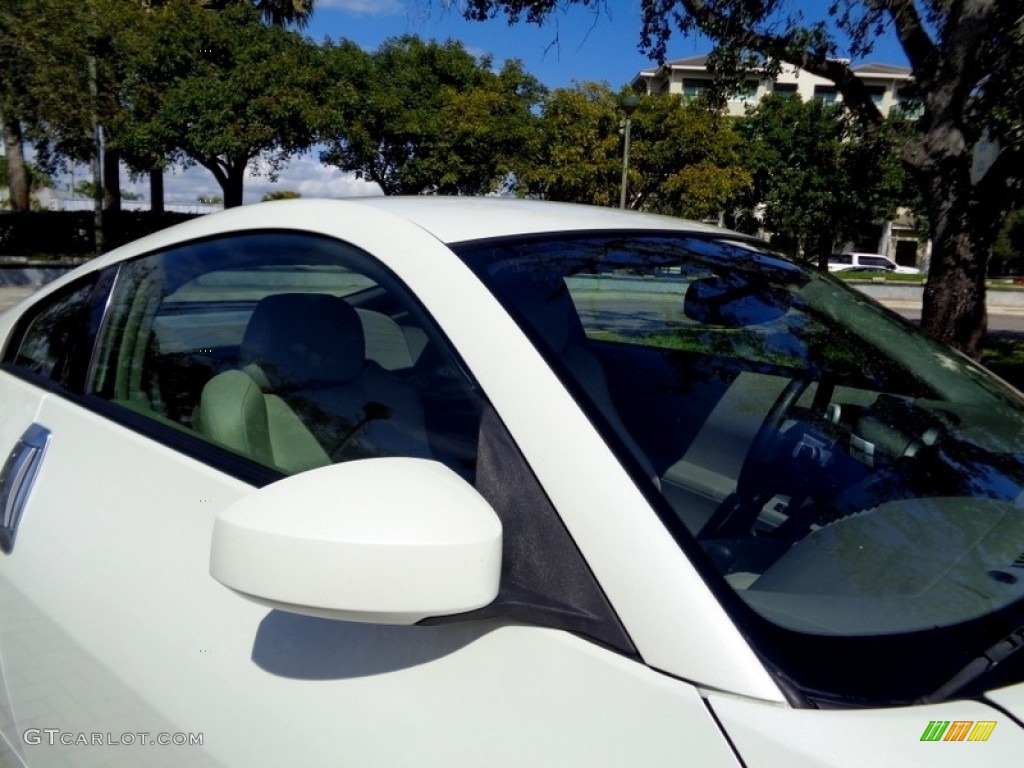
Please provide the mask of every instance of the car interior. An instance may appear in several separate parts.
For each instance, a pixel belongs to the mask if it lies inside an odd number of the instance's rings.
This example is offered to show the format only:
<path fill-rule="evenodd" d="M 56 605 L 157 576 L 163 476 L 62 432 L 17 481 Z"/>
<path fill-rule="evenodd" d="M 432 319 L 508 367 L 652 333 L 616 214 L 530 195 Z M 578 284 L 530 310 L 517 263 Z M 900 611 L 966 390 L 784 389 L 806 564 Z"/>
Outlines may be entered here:
<path fill-rule="evenodd" d="M 629 270 L 590 265 L 556 281 L 542 260 L 531 277 L 521 263 L 507 275 L 492 273 L 498 297 L 519 310 L 523 328 L 550 345 L 550 361 L 610 431 L 609 440 L 634 459 L 713 566 L 750 605 L 781 624 L 806 631 L 844 634 L 905 630 L 979 614 L 1024 596 L 1022 584 L 1008 571 L 1024 552 L 1024 522 L 1016 508 L 1024 484 L 1019 464 L 998 454 L 1018 448 L 999 425 L 1009 420 L 1010 395 L 971 384 L 969 365 L 937 347 L 932 349 L 870 307 L 837 323 L 833 285 L 825 280 L 811 284 L 762 279 L 756 272 L 706 266 L 642 282 Z M 928 528 L 928 547 L 908 543 L 918 525 Z"/>
<path fill-rule="evenodd" d="M 93 379 L 95 393 L 155 420 L 192 433 L 288 474 L 340 461 L 382 455 L 441 457 L 469 476 L 473 471 L 478 407 L 442 344 L 431 342 L 430 332 L 405 303 L 369 278 L 342 270 L 266 266 L 201 273 L 179 286 L 166 286 L 158 271 L 135 268 L 141 278 L 116 309 L 101 344 Z M 317 293 L 308 286 L 319 282 Z"/>

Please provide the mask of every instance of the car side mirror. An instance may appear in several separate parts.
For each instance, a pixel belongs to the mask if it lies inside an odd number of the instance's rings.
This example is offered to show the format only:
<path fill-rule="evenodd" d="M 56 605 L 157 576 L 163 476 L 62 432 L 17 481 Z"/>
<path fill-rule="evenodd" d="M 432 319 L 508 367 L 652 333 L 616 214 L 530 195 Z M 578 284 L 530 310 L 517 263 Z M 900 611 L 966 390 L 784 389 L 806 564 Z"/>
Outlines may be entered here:
<path fill-rule="evenodd" d="M 216 516 L 212 537 L 210 573 L 218 581 L 256 602 L 291 613 L 371 623 L 412 624 L 425 618 L 463 613 L 486 606 L 497 597 L 501 570 L 502 526 L 493 509 L 474 488 L 444 465 L 429 460 L 391 457 L 348 462 L 300 473 L 267 486 L 234 503 Z"/>

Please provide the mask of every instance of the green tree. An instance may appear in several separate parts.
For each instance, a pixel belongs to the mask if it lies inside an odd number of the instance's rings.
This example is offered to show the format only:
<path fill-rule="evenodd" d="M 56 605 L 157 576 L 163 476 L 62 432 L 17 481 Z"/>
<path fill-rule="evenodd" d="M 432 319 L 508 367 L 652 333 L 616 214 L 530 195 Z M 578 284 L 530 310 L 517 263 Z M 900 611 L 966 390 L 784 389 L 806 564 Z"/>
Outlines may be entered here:
<path fill-rule="evenodd" d="M 536 120 L 531 111 L 544 89 L 515 61 L 506 62 L 496 73 L 489 58 L 477 60 L 457 42 L 426 42 L 410 35 L 386 41 L 375 53 L 365 53 L 349 41 L 327 46 L 328 68 L 335 86 L 327 99 L 334 108 L 324 128 L 327 147 L 320 159 L 379 185 L 385 194 L 481 194 L 497 190 L 513 172 L 516 159 L 533 133 Z"/>
<path fill-rule="evenodd" d="M 750 175 L 739 166 L 738 137 L 727 119 L 700 103 L 686 103 L 676 97 L 642 97 L 632 116 L 627 205 L 631 208 L 694 218 L 717 216 L 727 201 L 751 182 Z M 608 206 L 619 205 L 623 156 L 622 113 L 619 96 L 603 83 L 579 83 L 574 88 L 553 90 L 543 102 L 539 133 L 517 174 L 521 193 L 556 200 Z"/>
<path fill-rule="evenodd" d="M 520 193 L 552 200 L 608 206 L 617 205 L 622 156 L 619 122 L 621 117 L 616 96 L 605 84 L 579 82 L 573 89 L 555 89 L 547 95 L 543 102 L 538 133 L 530 145 L 530 151 L 521 157 L 516 173 Z"/>
<path fill-rule="evenodd" d="M 49 150 L 55 144 L 76 149 L 84 144 L 76 138 L 89 132 L 87 117 L 101 107 L 90 95 L 85 63 L 96 38 L 86 21 L 88 9 L 82 4 L 63 0 L 6 0 L 0 7 L 0 118 L 2 122 L 5 156 L 10 185 L 12 207 L 16 210 L 28 210 L 30 178 L 23 147 L 26 140 L 34 142 L 43 165 L 51 169 L 53 154 Z"/>
<path fill-rule="evenodd" d="M 39 202 L 35 193 L 45 188 L 51 188 L 55 185 L 52 177 L 46 172 L 34 165 L 27 163 L 26 170 L 29 183 L 30 200 L 29 211 L 40 206 Z M 0 188 L 7 187 L 9 193 L 0 200 L 0 207 L 10 207 L 14 210 L 11 199 L 9 177 L 5 158 L 0 157 Z"/>
<path fill-rule="evenodd" d="M 776 0 L 645 0 L 640 4 L 643 26 L 640 44 L 656 58 L 663 60 L 672 31 L 703 33 L 716 42 L 709 62 L 726 86 L 733 86 L 753 67 L 772 75 L 784 61 L 835 82 L 846 105 L 866 126 L 879 128 L 884 120 L 864 83 L 855 76 L 845 56 L 855 59 L 868 55 L 882 32 L 890 28 L 901 44 L 911 67 L 922 109 L 912 139 L 902 147 L 901 156 L 921 193 L 933 246 L 929 279 L 925 290 L 922 327 L 977 358 L 986 329 L 985 278 L 990 249 L 1005 215 L 1024 198 L 1024 100 L 1024 22 L 1019 3 L 980 0 L 836 0 L 822 5 L 829 21 L 809 24 L 802 13 Z M 568 4 L 602 7 L 605 0 L 466 0 L 463 9 L 468 18 L 485 19 L 504 13 L 511 23 L 521 18 L 538 23 Z M 974 164 L 976 151 L 995 141 L 994 161 L 985 168 Z"/>
<path fill-rule="evenodd" d="M 265 194 L 261 199 L 262 202 L 279 200 L 296 199 L 303 197 L 300 193 L 292 190 L 275 190 Z"/>
<path fill-rule="evenodd" d="M 117 0 L 14 0 L 0 8 L 0 67 L 4 72 L 4 114 L 15 118 L 25 137 L 34 145 L 39 162 L 51 171 L 66 161 L 90 161 L 97 154 L 99 125 L 105 126 L 105 143 L 112 151 L 116 146 L 111 129 L 114 117 L 121 108 L 118 86 L 123 63 L 118 54 L 116 40 L 121 31 L 137 23 L 142 8 L 136 3 Z M 113 203 L 117 202 L 117 157 L 108 162 L 109 175 L 114 179 L 108 186 L 115 191 Z"/>
<path fill-rule="evenodd" d="M 728 202 L 752 183 L 751 174 L 741 165 L 740 139 L 731 120 L 719 110 L 710 108 L 701 100 L 683 100 L 680 96 L 642 97 L 633 117 L 632 144 L 630 152 L 630 187 L 634 206 L 653 212 L 699 219 L 717 218 Z"/>
<path fill-rule="evenodd" d="M 164 77 L 157 76 L 147 85 L 135 77 L 132 96 L 124 102 L 125 111 L 120 116 L 121 123 L 136 121 L 144 124 L 143 128 L 130 130 L 116 142 L 117 151 L 126 162 L 133 176 L 149 175 L 151 203 L 153 211 L 162 211 L 164 203 L 163 184 L 163 170 L 178 157 L 177 141 L 165 132 L 153 130 L 153 114 L 158 110 L 162 93 L 159 84 L 164 82 Z M 139 23 L 125 27 L 130 35 L 143 37 L 153 28 L 152 33 L 164 39 L 170 37 L 162 28 L 168 17 L 176 19 L 176 14 L 163 11 L 169 6 L 185 4 L 213 11 L 222 11 L 233 7 L 246 6 L 253 8 L 266 23 L 277 26 L 305 27 L 314 9 L 314 0 L 136 0 L 148 13 Z M 151 75 L 164 75 L 168 73 L 151 73 Z M 181 53 L 192 53 L 187 49 Z"/>
<path fill-rule="evenodd" d="M 133 36 L 125 36 L 131 59 L 131 73 L 125 96 L 137 109 L 120 126 L 121 141 L 141 156 L 170 156 L 173 160 L 198 163 L 210 171 L 221 186 L 226 207 L 242 204 L 245 170 L 264 167 L 273 179 L 289 157 L 308 148 L 315 141 L 315 126 L 324 123 L 326 110 L 321 96 L 329 86 L 317 46 L 293 32 L 261 24 L 257 10 L 247 3 L 235 4 L 215 14 L 189 2 L 168 2 Z"/>
<path fill-rule="evenodd" d="M 0 127 L 4 150 L 5 184 L 8 188 L 8 203 L 14 211 L 28 211 L 30 204 L 30 182 L 24 154 L 23 122 L 32 111 L 31 88 L 31 66 L 24 59 L 30 57 L 37 49 L 29 44 L 32 37 L 30 25 L 34 20 L 32 4 L 26 0 L 9 0 L 0 6 Z"/>
<path fill-rule="evenodd" d="M 96 186 L 94 182 L 90 180 L 83 180 L 76 183 L 72 191 L 82 197 L 93 199 L 96 195 Z M 121 191 L 121 197 L 126 200 L 141 200 L 144 198 L 140 194 L 128 191 Z"/>
<path fill-rule="evenodd" d="M 746 167 L 753 173 L 754 183 L 741 202 L 749 217 L 757 209 L 765 228 L 793 246 L 798 256 L 815 259 L 822 268 L 838 242 L 856 239 L 865 221 L 879 223 L 892 218 L 901 199 L 904 180 L 896 149 L 882 132 L 866 134 L 841 106 L 816 101 L 804 102 L 797 96 L 771 95 L 738 122 Z"/>
<path fill-rule="evenodd" d="M 993 274 L 1019 274 L 1024 273 L 1024 207 L 1014 211 L 1007 217 L 993 247 Z"/>
<path fill-rule="evenodd" d="M 293 25 L 300 28 L 305 27 L 314 8 L 314 0 L 195 0 L 200 6 L 214 10 L 223 10 L 235 5 L 242 4 L 251 5 L 267 23 L 278 26 Z M 148 0 L 150 5 L 161 5 L 164 1 L 156 2 Z"/>

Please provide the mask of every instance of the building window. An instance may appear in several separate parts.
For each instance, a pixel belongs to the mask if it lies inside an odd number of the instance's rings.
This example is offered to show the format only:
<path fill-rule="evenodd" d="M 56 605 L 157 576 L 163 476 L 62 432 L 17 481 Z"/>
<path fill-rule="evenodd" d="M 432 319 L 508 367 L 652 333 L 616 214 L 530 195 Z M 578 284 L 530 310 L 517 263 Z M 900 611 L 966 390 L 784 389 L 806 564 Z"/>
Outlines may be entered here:
<path fill-rule="evenodd" d="M 772 84 L 772 90 L 775 94 L 796 96 L 798 93 L 797 84 L 793 83 L 776 83 L 778 82 Z"/>
<path fill-rule="evenodd" d="M 709 80 L 688 79 L 683 81 L 682 93 L 685 98 L 695 98 L 709 91 L 711 84 Z"/>
<path fill-rule="evenodd" d="M 825 103 L 826 104 L 834 104 L 838 99 L 838 92 L 836 86 L 829 86 L 819 85 L 814 87 L 814 99 Z"/>
<path fill-rule="evenodd" d="M 896 95 L 897 108 L 904 117 L 915 119 L 920 117 L 923 113 L 923 104 L 919 96 L 918 90 L 913 85 L 909 84 L 900 88 Z"/>
<path fill-rule="evenodd" d="M 750 102 L 756 102 L 758 85 L 757 81 L 747 80 L 736 89 L 729 97 L 731 101 Z"/>
<path fill-rule="evenodd" d="M 885 86 L 867 86 L 867 90 L 875 107 L 881 108 L 886 91 Z"/>

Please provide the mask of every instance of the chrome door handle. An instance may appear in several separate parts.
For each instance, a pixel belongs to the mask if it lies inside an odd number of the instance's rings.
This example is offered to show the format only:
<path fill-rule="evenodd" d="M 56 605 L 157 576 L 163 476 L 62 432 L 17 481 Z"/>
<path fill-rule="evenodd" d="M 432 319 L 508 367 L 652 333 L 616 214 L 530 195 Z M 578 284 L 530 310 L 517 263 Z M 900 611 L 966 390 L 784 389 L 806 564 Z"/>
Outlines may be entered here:
<path fill-rule="evenodd" d="M 17 528 L 44 454 L 50 435 L 50 431 L 38 424 L 32 423 L 12 450 L 0 472 L 0 550 L 9 555 L 13 549 Z"/>

